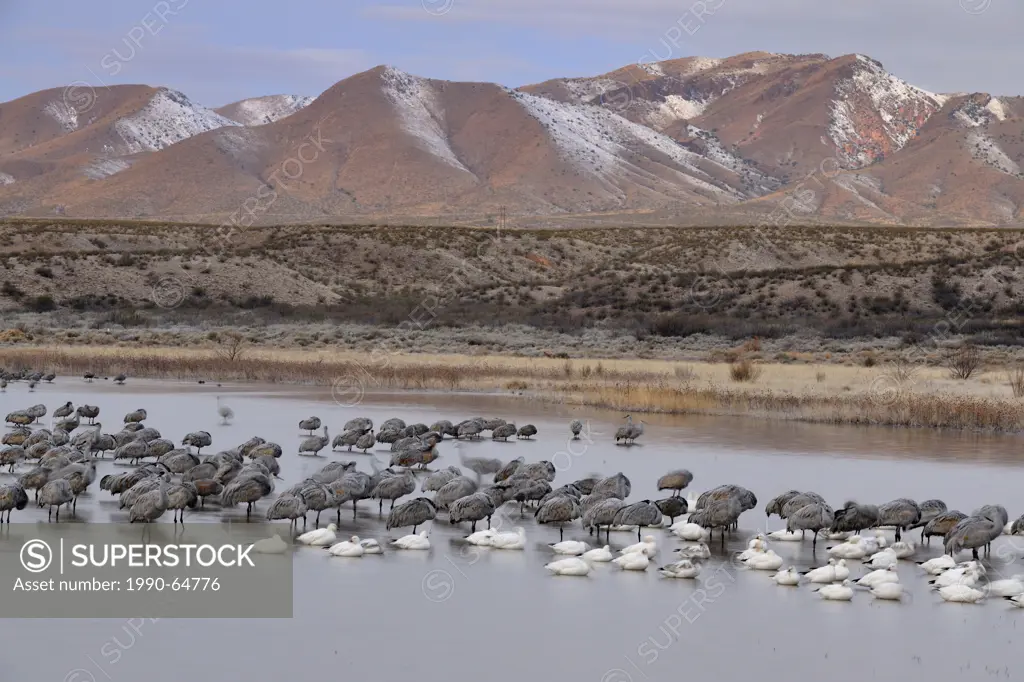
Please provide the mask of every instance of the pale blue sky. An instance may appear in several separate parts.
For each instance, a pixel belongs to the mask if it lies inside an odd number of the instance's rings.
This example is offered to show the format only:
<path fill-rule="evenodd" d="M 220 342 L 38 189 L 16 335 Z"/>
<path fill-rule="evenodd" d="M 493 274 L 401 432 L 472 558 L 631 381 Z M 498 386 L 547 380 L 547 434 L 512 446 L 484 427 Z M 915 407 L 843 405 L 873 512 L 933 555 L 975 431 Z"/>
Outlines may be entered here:
<path fill-rule="evenodd" d="M 558 76 L 595 75 L 650 56 L 725 56 L 753 50 L 794 53 L 822 52 L 835 56 L 852 52 L 868 54 L 911 83 L 937 92 L 985 91 L 997 94 L 1022 94 L 1024 3 L 1020 0 L 702 0 L 715 13 L 696 21 L 691 0 L 401 0 L 121 0 L 0 0 L 0 101 L 81 80 L 89 84 L 140 83 L 173 87 L 212 107 L 245 97 L 281 93 L 317 95 L 342 78 L 384 62 L 420 75 L 457 80 L 485 80 L 516 86 Z M 673 25 L 700 29 L 671 41 Z"/>

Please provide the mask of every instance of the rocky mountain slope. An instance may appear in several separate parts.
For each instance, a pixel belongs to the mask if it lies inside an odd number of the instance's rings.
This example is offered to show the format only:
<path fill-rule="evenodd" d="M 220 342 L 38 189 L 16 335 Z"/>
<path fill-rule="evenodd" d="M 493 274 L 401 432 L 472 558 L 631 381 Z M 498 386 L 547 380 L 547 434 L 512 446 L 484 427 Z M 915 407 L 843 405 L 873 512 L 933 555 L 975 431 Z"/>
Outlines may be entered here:
<path fill-rule="evenodd" d="M 382 66 L 345 79 L 315 98 L 282 95 L 249 99 L 211 111 L 173 90 L 123 85 L 87 98 L 69 89 L 40 92 L 0 106 L 0 214 L 120 217 L 242 223 L 374 221 L 492 223 L 503 208 L 521 224 L 545 219 L 637 224 L 846 222 L 884 224 L 1000 225 L 1019 223 L 1024 194 L 1024 104 L 1021 99 L 983 94 L 934 94 L 908 84 L 868 57 L 750 53 L 724 59 L 694 57 L 626 67 L 597 77 L 557 79 L 512 90 L 495 84 L 438 81 Z"/>

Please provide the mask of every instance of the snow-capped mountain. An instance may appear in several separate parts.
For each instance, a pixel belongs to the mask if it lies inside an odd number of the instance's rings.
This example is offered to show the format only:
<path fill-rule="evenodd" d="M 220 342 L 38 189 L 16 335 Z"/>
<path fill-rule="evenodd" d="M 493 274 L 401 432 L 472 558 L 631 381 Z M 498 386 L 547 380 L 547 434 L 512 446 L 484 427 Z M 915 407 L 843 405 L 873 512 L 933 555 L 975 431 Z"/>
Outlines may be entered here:
<path fill-rule="evenodd" d="M 514 89 L 493 84 L 439 81 L 382 66 L 341 81 L 317 97 L 278 95 L 246 99 L 212 111 L 165 87 L 117 86 L 87 101 L 61 90 L 42 91 L 0 106 L 0 206 L 47 212 L 57 202 L 72 215 L 230 216 L 287 167 L 288 184 L 273 188 L 273 213 L 255 219 L 317 219 L 326 215 L 492 215 L 500 209 L 537 216 L 594 212 L 662 216 L 669 221 L 714 221 L 718 212 L 749 224 L 784 208 L 787 224 L 797 220 L 917 223 L 1003 224 L 1017 221 L 1024 202 L 1024 103 L 1020 98 L 974 94 L 935 94 L 906 82 L 867 56 L 788 55 L 756 52 L 723 59 L 695 57 L 625 67 L 599 76 L 558 79 Z"/>

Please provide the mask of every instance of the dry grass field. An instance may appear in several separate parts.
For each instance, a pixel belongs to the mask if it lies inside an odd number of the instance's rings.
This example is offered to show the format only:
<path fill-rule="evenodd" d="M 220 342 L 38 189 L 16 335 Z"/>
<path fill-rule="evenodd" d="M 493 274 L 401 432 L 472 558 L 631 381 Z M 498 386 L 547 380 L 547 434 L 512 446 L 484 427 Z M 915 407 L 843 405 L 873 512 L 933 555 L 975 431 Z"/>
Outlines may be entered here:
<path fill-rule="evenodd" d="M 742 358 L 729 363 L 607 359 L 596 360 L 486 356 L 406 354 L 382 351 L 372 352 L 255 349 L 239 345 L 208 349 L 92 347 L 65 348 L 32 346 L 0 347 L 0 365 L 10 368 L 31 367 L 73 375 L 90 371 L 102 376 L 124 371 L 131 376 L 216 381 L 246 380 L 262 382 L 330 385 L 337 400 L 347 405 L 357 403 L 366 393 L 391 389 L 499 391 L 534 399 L 613 408 L 623 411 L 734 415 L 842 424 L 859 424 L 1003 431 L 1024 429 L 1024 402 L 1020 398 L 1024 385 L 1019 372 L 980 368 L 965 380 L 952 379 L 946 367 L 881 364 L 870 367 L 829 364 L 786 364 L 751 362 Z"/>

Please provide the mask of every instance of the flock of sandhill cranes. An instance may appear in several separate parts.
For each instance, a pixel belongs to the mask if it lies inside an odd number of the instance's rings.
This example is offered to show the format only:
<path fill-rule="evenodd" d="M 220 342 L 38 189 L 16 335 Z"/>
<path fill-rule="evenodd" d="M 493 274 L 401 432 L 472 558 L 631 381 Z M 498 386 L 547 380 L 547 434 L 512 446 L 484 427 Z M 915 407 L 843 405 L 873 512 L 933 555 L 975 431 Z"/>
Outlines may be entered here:
<path fill-rule="evenodd" d="M 555 575 L 587 575 L 592 564 L 610 560 L 624 570 L 645 570 L 657 552 L 656 540 L 642 529 L 665 527 L 679 539 L 700 544 L 678 549 L 682 559 L 659 569 L 668 578 L 695 578 L 710 553 L 708 544 L 717 529 L 724 548 L 725 534 L 737 531 L 741 514 L 758 506 L 754 492 L 735 484 L 721 485 L 689 499 L 680 495 L 694 480 L 688 469 L 672 470 L 657 480 L 657 490 L 671 493 L 666 497 L 628 502 L 633 485 L 624 473 L 585 476 L 554 489 L 557 470 L 551 461 L 527 462 L 523 456 L 508 460 L 467 456 L 465 443 L 483 438 L 531 440 L 538 430 L 531 423 L 520 427 L 497 418 L 476 417 L 455 423 L 443 419 L 429 426 L 392 417 L 376 428 L 366 416 L 349 420 L 332 442 L 320 417 L 300 420 L 300 456 L 317 456 L 326 448 L 368 451 L 380 444 L 391 447 L 386 468 L 371 455 L 371 472 L 358 471 L 356 461 L 331 461 L 309 477 L 274 496 L 285 447 L 258 437 L 214 454 L 201 454 L 214 443 L 210 431 L 185 433 L 179 446 L 144 423 L 150 415 L 142 407 L 125 414 L 120 432 L 102 433 L 99 406 L 66 402 L 53 410 L 51 428 L 38 424 L 48 411 L 42 403 L 6 414 L 0 462 L 16 480 L 0 484 L 0 521 L 29 506 L 29 496 L 58 523 L 62 507 L 76 515 L 77 500 L 97 479 L 97 462 L 111 452 L 113 461 L 137 466 L 99 478 L 99 488 L 116 497 L 129 522 L 154 523 L 170 509 L 174 523 L 184 523 L 185 510 L 206 509 L 209 501 L 227 510 L 245 503 L 247 521 L 260 501 L 268 500 L 265 516 L 269 521 L 286 520 L 297 530 L 300 519 L 305 532 L 311 513 L 315 529 L 298 536 L 299 543 L 328 547 L 335 556 L 360 556 L 381 551 L 375 540 L 335 540 L 344 507 L 351 502 L 354 520 L 361 500 L 377 501 L 379 517 L 384 518 L 384 501 L 389 501 L 385 529 L 411 528 L 413 533 L 393 542 L 394 548 L 428 549 L 430 532 L 417 529 L 443 516 L 452 524 L 469 524 L 468 543 L 502 549 L 523 549 L 526 530 L 501 533 L 491 527 L 491 518 L 507 503 L 517 503 L 522 518 L 529 504 L 536 524 L 558 526 L 560 541 L 550 546 L 556 554 L 571 555 L 546 566 Z M 975 589 L 985 574 L 978 553 L 1002 534 L 1024 532 L 1024 515 L 1010 525 L 1005 507 L 989 504 L 967 515 L 934 498 L 920 503 L 902 498 L 878 506 L 849 502 L 835 509 L 815 492 L 791 490 L 769 501 L 765 511 L 786 521 L 786 530 L 754 538 L 740 558 L 750 569 L 777 570 L 774 580 L 781 585 L 798 584 L 802 578 L 768 547 L 768 541 L 802 541 L 809 530 L 812 552 L 819 536 L 843 541 L 829 549 L 830 563 L 811 572 L 810 583 L 822 585 L 822 598 L 842 600 L 852 594 L 845 561 L 864 560 L 879 571 L 913 555 L 917 546 L 901 538 L 908 530 L 921 529 L 922 543 L 941 535 L 947 558 L 930 567 L 961 577 L 942 594 L 948 601 L 977 601 Z M 609 544 L 591 548 L 586 542 L 564 538 L 565 528 L 577 522 L 599 541 L 603 529 L 609 543 L 612 530 L 636 530 L 638 542 L 613 555 Z M 643 434 L 644 423 L 628 416 L 614 440 L 630 445 Z M 429 471 L 443 442 L 452 442 L 460 464 Z M 968 548 L 976 561 L 958 566 L 951 557 Z M 887 549 L 883 535 L 867 531 L 894 528 L 896 542 Z M 226 424 L 234 412 L 218 397 L 217 414 Z M 569 424 L 569 434 L 578 440 L 587 425 L 576 419 Z M 320 529 L 320 514 L 334 511 L 336 521 Z M 896 598 L 896 587 L 881 587 L 878 598 Z M 877 576 L 867 582 L 894 583 L 891 577 Z M 487 530 L 477 531 L 477 523 L 487 520 Z"/>

